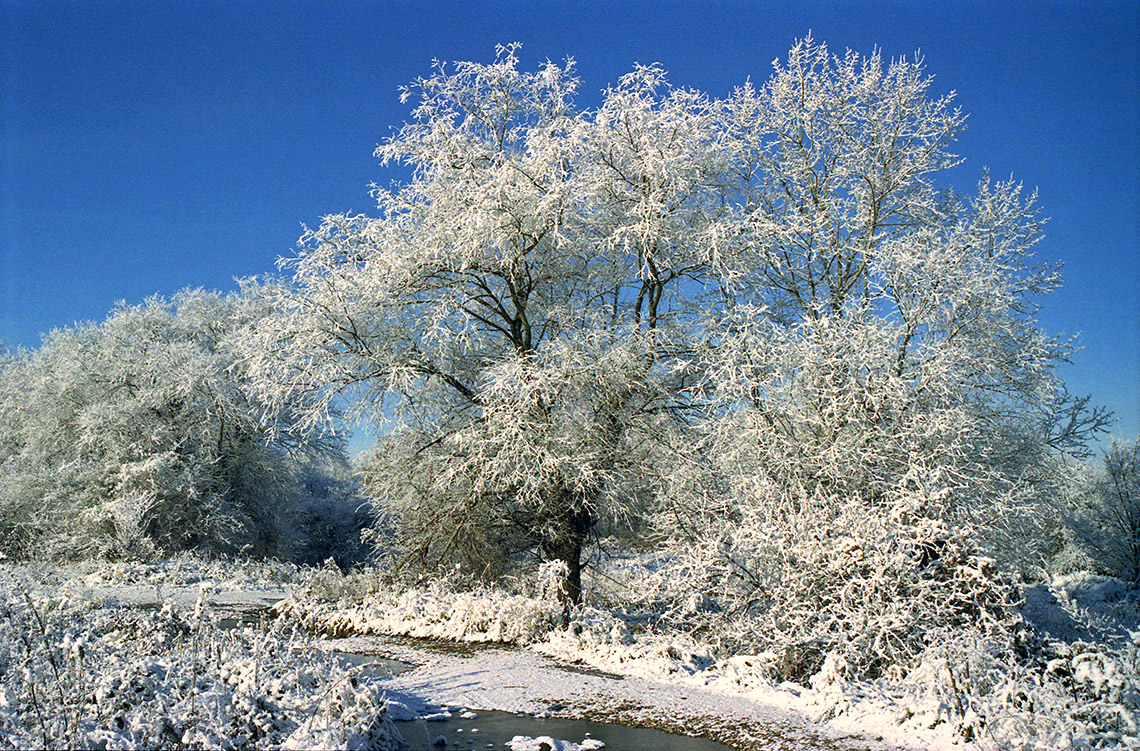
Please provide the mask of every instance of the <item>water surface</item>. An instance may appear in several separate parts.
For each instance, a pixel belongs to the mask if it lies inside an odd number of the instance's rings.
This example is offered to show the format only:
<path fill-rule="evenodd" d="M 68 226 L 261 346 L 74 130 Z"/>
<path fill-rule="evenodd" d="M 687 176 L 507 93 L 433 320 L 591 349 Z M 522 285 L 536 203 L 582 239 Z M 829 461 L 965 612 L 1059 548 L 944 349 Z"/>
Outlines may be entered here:
<path fill-rule="evenodd" d="M 555 739 L 580 743 L 588 737 L 605 742 L 605 751 L 731 751 L 730 747 L 704 739 L 676 735 L 657 730 L 632 728 L 613 724 L 557 718 L 545 718 L 494 711 L 477 711 L 474 719 L 463 719 L 454 711 L 450 720 L 426 722 L 418 720 L 396 723 L 407 744 L 401 748 L 407 751 L 439 751 L 459 749 L 504 749 L 512 738 L 519 735 L 532 737 L 549 736 Z M 445 738 L 445 745 L 431 745 L 439 737 Z"/>

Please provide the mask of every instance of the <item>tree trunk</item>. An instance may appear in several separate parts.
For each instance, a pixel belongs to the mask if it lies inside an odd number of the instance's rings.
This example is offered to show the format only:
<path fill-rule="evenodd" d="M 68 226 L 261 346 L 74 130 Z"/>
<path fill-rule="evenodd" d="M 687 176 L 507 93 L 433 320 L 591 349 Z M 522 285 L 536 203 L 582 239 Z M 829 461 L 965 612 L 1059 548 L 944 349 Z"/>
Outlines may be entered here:
<path fill-rule="evenodd" d="M 593 519 L 588 509 L 569 503 L 564 513 L 555 521 L 554 532 L 541 546 L 543 557 L 549 561 L 560 561 L 567 564 L 559 595 L 563 608 L 562 627 L 568 627 L 571 608 L 582 602 L 581 565 L 581 556 Z"/>

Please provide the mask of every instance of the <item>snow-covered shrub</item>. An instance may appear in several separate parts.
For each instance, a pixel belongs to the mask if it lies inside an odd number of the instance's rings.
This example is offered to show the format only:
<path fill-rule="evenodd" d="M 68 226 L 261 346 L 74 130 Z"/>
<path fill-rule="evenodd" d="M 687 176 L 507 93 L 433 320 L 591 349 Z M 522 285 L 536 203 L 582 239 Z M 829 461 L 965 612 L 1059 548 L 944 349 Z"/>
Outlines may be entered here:
<path fill-rule="evenodd" d="M 995 523 L 1035 499 L 1034 485 L 1007 475 L 1004 459 L 985 448 L 996 430 L 993 420 L 962 402 L 964 376 L 955 361 L 933 351 L 918 359 L 911 374 L 900 374 L 899 325 L 856 307 L 845 316 L 823 317 L 791 327 L 770 323 L 763 311 L 740 310 L 733 337 L 726 337 L 709 368 L 710 390 L 727 408 L 709 426 L 704 444 L 710 461 L 705 467 L 679 466 L 678 471 L 704 470 L 703 492 L 664 506 L 657 520 L 671 552 L 656 578 L 664 589 L 648 590 L 672 604 L 672 617 L 732 649 L 776 652 L 778 676 L 806 683 L 830 659 L 841 660 L 854 679 L 904 675 L 927 647 L 932 634 L 960 628 L 983 634 L 1008 630 L 1014 590 L 994 560 Z"/>
<path fill-rule="evenodd" d="M 749 509 L 737 522 L 720 525 L 718 538 L 699 541 L 662 570 L 659 582 L 673 592 L 675 623 L 692 628 L 732 651 L 774 652 L 780 657 L 773 665 L 776 676 L 806 683 L 830 655 L 843 660 L 854 677 L 873 679 L 885 675 L 901 677 L 938 635 L 957 628 L 980 633 L 1003 633 L 1009 626 L 1014 589 L 999 573 L 993 560 L 980 554 L 973 542 L 941 521 L 920 516 L 902 501 L 886 515 L 878 516 L 856 502 L 837 509 L 806 503 L 799 513 L 777 525 Z M 696 600 L 684 593 L 703 593 Z"/>
<path fill-rule="evenodd" d="M 288 414 L 280 414 L 277 423 L 263 421 L 264 407 L 251 392 L 232 345 L 234 334 L 261 310 L 256 301 L 193 290 L 180 293 L 170 302 L 155 297 L 138 306 L 119 305 L 102 324 L 84 324 L 50 333 L 38 350 L 10 356 L 0 371 L 0 469 L 6 480 L 0 487 L 0 547 L 6 555 L 142 557 L 188 549 L 264 556 L 286 551 L 291 506 L 305 497 L 302 486 L 307 476 L 322 473 L 316 457 L 343 455 L 338 441 L 318 433 L 303 439 L 291 434 Z"/>
<path fill-rule="evenodd" d="M 281 748 L 302 751 L 314 750 L 381 751 L 398 748 L 401 744 L 399 734 L 386 713 L 386 701 L 383 688 L 375 683 L 359 683 L 350 675 L 345 675 L 331 685 L 319 698 L 311 713 L 282 743 Z"/>
<path fill-rule="evenodd" d="M 1043 748 L 1095 748 L 1140 745 L 1140 610 L 1140 591 L 1131 583 L 1085 572 L 1056 578 L 1043 588 L 1049 595 L 1044 612 L 1040 603 L 1032 615 L 1043 631 L 1027 641 L 1029 659 L 1005 662 L 1004 681 L 978 703 L 996 734 L 1012 739 L 1023 738 Z"/>

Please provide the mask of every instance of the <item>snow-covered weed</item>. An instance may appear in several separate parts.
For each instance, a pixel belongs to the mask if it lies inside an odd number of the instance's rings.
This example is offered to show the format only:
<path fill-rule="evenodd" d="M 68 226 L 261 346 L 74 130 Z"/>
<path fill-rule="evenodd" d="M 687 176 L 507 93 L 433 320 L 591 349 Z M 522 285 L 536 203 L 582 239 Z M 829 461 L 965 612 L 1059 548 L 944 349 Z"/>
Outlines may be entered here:
<path fill-rule="evenodd" d="M 458 589 L 452 579 L 445 576 L 405 590 L 372 572 L 341 575 L 327 566 L 310 576 L 308 586 L 302 587 L 277 606 L 279 612 L 300 618 L 308 627 L 341 635 L 374 633 L 466 641 L 529 644 L 545 638 L 548 633 L 560 627 L 563 607 L 551 592 L 527 594 L 514 593 L 501 588 L 477 586 L 469 590 Z M 537 590 L 545 586 L 539 580 Z"/>
<path fill-rule="evenodd" d="M 535 646 L 538 651 L 573 662 L 583 661 L 601 669 L 620 670 L 624 667 L 636 666 L 638 674 L 666 677 L 698 674 L 714 665 L 715 658 L 711 649 L 685 634 L 669 633 L 644 633 L 634 636 L 623 620 L 607 612 L 589 608 L 578 610 L 568 628 L 551 632 L 545 641 Z"/>
<path fill-rule="evenodd" d="M 1119 653 L 1088 643 L 1069 644 L 1054 642 L 1043 646 L 1030 661 L 994 661 L 993 673 L 1001 680 L 988 691 L 974 691 L 964 696 L 969 702 L 968 713 L 957 722 L 967 737 L 987 737 L 1015 747 L 1030 749 L 1085 749 L 1140 746 L 1140 680 L 1134 647 Z"/>
<path fill-rule="evenodd" d="M 1017 739 L 1034 748 L 1091 748 L 1140 746 L 1140 639 L 1137 589 L 1114 579 L 1083 572 L 1055 578 L 1048 590 L 1054 597 L 1052 614 L 1035 614 L 1048 627 L 1065 617 L 1075 628 L 1057 631 L 1064 639 L 1042 631 L 1034 641 L 1027 641 L 1028 651 L 1025 659 L 1003 661 L 1000 667 L 1001 682 L 979 699 L 979 713 L 987 718 L 994 736 Z"/>
<path fill-rule="evenodd" d="M 58 597 L 40 582 L 18 581 L 6 570 L 0 578 L 0 748 L 159 748 L 198 747 L 242 749 L 300 747 L 395 749 L 399 736 L 386 714 L 384 698 L 375 688 L 312 647 L 304 637 L 280 623 L 265 623 L 261 628 L 221 629 L 204 605 L 213 585 L 202 586 L 198 606 L 184 614 L 168 604 L 157 610 L 103 608 Z"/>
<path fill-rule="evenodd" d="M 301 575 L 302 570 L 294 564 L 273 559 L 258 560 L 210 557 L 189 553 L 182 553 L 168 558 L 149 561 L 80 561 L 64 566 L 52 564 L 36 569 L 25 566 L 25 570 L 38 570 L 37 576 L 62 576 L 85 586 L 116 585 L 142 585 L 172 587 L 198 584 L 203 581 L 212 581 L 229 588 L 276 588 L 289 583 Z"/>
<path fill-rule="evenodd" d="M 1052 581 L 1050 589 L 1065 612 L 1074 619 L 1085 625 L 1090 634 L 1099 636 L 1100 641 L 1127 643 L 1130 639 L 1130 631 L 1140 628 L 1140 589 L 1118 579 L 1082 572 L 1057 577 Z"/>

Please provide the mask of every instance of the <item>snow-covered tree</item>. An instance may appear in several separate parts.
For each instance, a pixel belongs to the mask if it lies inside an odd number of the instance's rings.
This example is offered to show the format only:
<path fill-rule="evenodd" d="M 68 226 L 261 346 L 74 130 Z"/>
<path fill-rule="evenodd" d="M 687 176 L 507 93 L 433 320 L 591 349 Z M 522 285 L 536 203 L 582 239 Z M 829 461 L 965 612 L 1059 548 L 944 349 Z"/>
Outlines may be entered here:
<path fill-rule="evenodd" d="M 0 521 L 9 553 L 54 553 L 70 555 L 125 555 L 196 548 L 263 555 L 285 551 L 289 525 L 282 512 L 298 499 L 303 466 L 338 454 L 340 444 L 318 433 L 298 442 L 283 422 L 274 433 L 262 419 L 265 410 L 248 389 L 230 343 L 236 331 L 262 313 L 241 297 L 189 290 L 168 301 L 155 297 L 138 306 L 118 305 L 102 324 L 85 324 L 52 332 L 37 351 L 16 354 L 0 373 L 0 466 L 6 480 L 0 491 Z M 277 413 L 287 421 L 288 410 Z"/>
<path fill-rule="evenodd" d="M 1101 460 L 1087 467 L 1077 480 L 1069 494 L 1066 520 L 1077 546 L 1100 572 L 1135 582 L 1140 581 L 1140 437 L 1127 441 L 1114 441 L 1106 450 Z"/>
<path fill-rule="evenodd" d="M 717 290 L 698 234 L 720 213 L 716 195 L 706 189 L 702 165 L 715 135 L 704 96 L 670 88 L 656 68 L 638 69 L 607 94 L 611 105 L 590 119 L 575 110 L 573 66 L 549 63 L 533 74 L 519 71 L 515 47 L 505 47 L 493 64 L 461 63 L 418 81 L 404 93 L 416 102 L 411 121 L 376 151 L 381 160 L 410 166 L 413 179 L 389 190 L 377 189 L 380 217 L 334 215 L 304 237 L 299 255 L 285 263 L 295 271 L 293 290 L 278 287 L 280 314 L 252 330 L 253 366 L 271 399 L 287 399 L 295 390 L 317 389 L 326 405 L 355 389 L 357 408 L 373 419 L 390 410 L 400 424 L 382 440 L 367 475 L 417 558 L 433 562 L 466 552 L 485 562 L 513 549 L 531 549 L 567 564 L 566 597 L 579 600 L 581 549 L 599 520 L 632 514 L 654 479 L 653 462 L 685 426 L 692 405 L 685 395 L 692 345 L 687 329 L 698 326 L 704 299 Z"/>
<path fill-rule="evenodd" d="M 764 86 L 743 85 L 724 100 L 670 85 L 659 66 L 638 67 L 607 91 L 597 110 L 576 109 L 573 65 L 548 63 L 532 74 L 519 69 L 516 46 L 500 48 L 495 63 L 442 65 L 403 92 L 415 104 L 410 121 L 376 150 L 380 160 L 410 169 L 410 180 L 375 190 L 379 214 L 327 216 L 284 264 L 294 278 L 257 287 L 277 311 L 248 332 L 249 367 L 269 404 L 309 399 L 308 425 L 320 425 L 343 399 L 362 420 L 395 419 L 368 467 L 369 484 L 408 552 L 426 563 L 530 550 L 567 564 L 566 598 L 578 601 L 581 549 L 598 520 L 659 511 L 660 530 L 695 552 L 694 540 L 718 540 L 708 564 L 739 586 L 741 567 L 727 525 L 778 526 L 783 540 L 800 540 L 794 520 L 818 501 L 829 524 L 844 503 L 886 520 L 907 493 L 924 493 L 923 521 L 991 526 L 1028 493 L 1040 456 L 1075 445 L 1101 421 L 1067 396 L 1053 370 L 1070 345 L 1044 336 L 1035 323 L 1036 297 L 1057 285 L 1056 270 L 1031 261 L 1042 222 L 1018 184 L 984 179 L 973 196 L 938 189 L 936 176 L 959 162 L 949 149 L 965 121 L 948 96 L 933 98 L 921 62 L 832 54 L 809 38 L 797 44 Z"/>
<path fill-rule="evenodd" d="M 701 369 L 712 410 L 705 443 L 718 491 L 660 514 L 661 527 L 674 542 L 674 565 L 664 581 L 680 613 L 754 649 L 780 647 L 782 675 L 800 679 L 817 671 L 831 651 L 861 675 L 876 675 L 916 658 L 936 628 L 984 626 L 999 618 L 1008 598 L 988 555 L 1023 564 L 1033 563 L 1052 453 L 1082 451 L 1085 438 L 1103 426 L 1106 415 L 1069 396 L 1054 370 L 1072 346 L 1043 334 L 1036 321 L 1038 298 L 1058 285 L 1056 269 L 1032 260 L 1042 227 L 1034 202 L 1016 183 L 982 179 L 974 195 L 961 195 L 936 185 L 937 174 L 958 162 L 949 150 L 964 121 L 948 97 L 932 99 L 921 63 L 852 54 L 836 57 L 809 39 L 797 45 L 762 88 L 742 87 L 725 103 L 739 145 L 731 174 L 741 175 L 739 234 L 747 237 L 741 269 L 749 300 L 719 320 L 718 337 Z"/>

